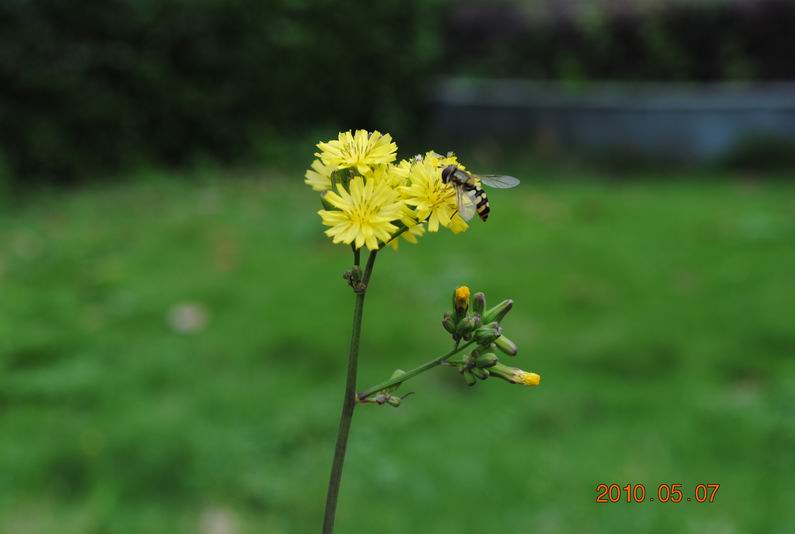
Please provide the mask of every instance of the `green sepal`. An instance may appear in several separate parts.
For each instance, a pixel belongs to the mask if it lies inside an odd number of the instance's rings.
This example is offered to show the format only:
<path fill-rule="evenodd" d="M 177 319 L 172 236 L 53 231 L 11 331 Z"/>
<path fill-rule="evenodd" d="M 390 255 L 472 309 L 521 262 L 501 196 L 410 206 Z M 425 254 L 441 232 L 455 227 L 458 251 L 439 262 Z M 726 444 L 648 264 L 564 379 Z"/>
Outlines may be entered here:
<path fill-rule="evenodd" d="M 333 172 L 330 177 L 331 182 L 332 190 L 336 189 L 335 185 L 340 184 L 347 190 L 349 189 L 349 184 L 352 179 L 356 174 L 353 169 L 347 168 L 349 169 L 343 169 L 337 170 Z"/>

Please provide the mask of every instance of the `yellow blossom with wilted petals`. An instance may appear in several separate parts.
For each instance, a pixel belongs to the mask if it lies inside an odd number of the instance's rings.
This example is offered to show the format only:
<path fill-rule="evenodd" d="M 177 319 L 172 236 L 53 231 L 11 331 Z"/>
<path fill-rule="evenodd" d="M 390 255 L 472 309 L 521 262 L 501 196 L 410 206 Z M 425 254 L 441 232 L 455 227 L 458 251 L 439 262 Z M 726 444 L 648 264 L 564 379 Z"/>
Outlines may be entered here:
<path fill-rule="evenodd" d="M 335 168 L 324 164 L 321 160 L 314 160 L 310 169 L 307 170 L 305 174 L 305 183 L 311 186 L 313 190 L 320 192 L 328 191 L 331 187 L 331 175 Z"/>
<path fill-rule="evenodd" d="M 371 250 L 379 249 L 379 241 L 386 244 L 399 227 L 391 223 L 399 219 L 404 205 L 397 191 L 384 182 L 370 181 L 356 175 L 351 181 L 348 190 L 341 184 L 337 184 L 337 191 L 328 191 L 324 196 L 324 200 L 338 209 L 319 211 L 323 224 L 331 227 L 324 232 L 332 239 L 333 243 L 353 244 L 357 248 L 364 246 Z"/>
<path fill-rule="evenodd" d="M 410 171 L 410 185 L 401 187 L 401 192 L 406 204 L 416 207 L 416 216 L 419 221 L 428 221 L 428 231 L 433 232 L 438 231 L 440 225 L 446 227 L 457 210 L 456 194 L 454 188 L 450 185 L 442 182 L 440 169 L 430 162 L 425 160 L 413 162 Z"/>
<path fill-rule="evenodd" d="M 336 169 L 353 168 L 363 175 L 370 172 L 372 166 L 391 162 L 395 160 L 397 147 L 389 134 L 383 135 L 377 131 L 369 133 L 365 130 L 358 130 L 353 134 L 349 131 L 339 133 L 338 139 L 316 144 L 321 152 L 315 154 L 326 165 L 332 166 Z"/>

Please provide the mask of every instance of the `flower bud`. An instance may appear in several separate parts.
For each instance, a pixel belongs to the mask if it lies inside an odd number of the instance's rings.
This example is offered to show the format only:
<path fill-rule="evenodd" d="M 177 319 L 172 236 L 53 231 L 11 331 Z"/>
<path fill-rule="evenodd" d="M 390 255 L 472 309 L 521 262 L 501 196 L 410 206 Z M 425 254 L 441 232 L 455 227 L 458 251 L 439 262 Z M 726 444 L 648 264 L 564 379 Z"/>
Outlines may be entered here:
<path fill-rule="evenodd" d="M 501 351 L 510 356 L 515 356 L 518 352 L 518 348 L 515 343 L 503 335 L 501 335 L 493 342 Z"/>
<path fill-rule="evenodd" d="M 492 376 L 496 376 L 514 384 L 520 384 L 528 386 L 536 386 L 540 384 L 541 376 L 535 373 L 528 372 L 518 368 L 511 367 L 498 363 L 498 364 L 490 368 L 489 371 Z"/>
<path fill-rule="evenodd" d="M 466 286 L 461 286 L 456 288 L 453 295 L 453 306 L 455 310 L 455 317 L 459 320 L 464 317 L 469 306 L 470 294 L 470 289 Z"/>
<path fill-rule="evenodd" d="M 487 346 L 496 341 L 501 335 L 501 328 L 497 322 L 493 322 L 477 328 L 474 332 L 474 338 L 479 345 L 485 345 Z"/>
<path fill-rule="evenodd" d="M 514 302 L 510 299 L 507 299 L 483 313 L 482 317 L 483 323 L 488 323 L 494 321 L 501 322 L 502 320 L 512 308 Z"/>
<path fill-rule="evenodd" d="M 455 333 L 462 336 L 467 340 L 471 333 L 477 326 L 475 318 L 470 316 L 471 317 L 466 317 L 459 321 Z"/>
<path fill-rule="evenodd" d="M 468 386 L 474 386 L 477 380 L 476 379 L 474 375 L 468 370 L 464 370 L 463 373 L 462 373 L 465 379 Z"/>
<path fill-rule="evenodd" d="M 394 396 L 389 396 L 387 399 L 388 404 L 389 404 L 394 407 L 399 407 L 402 399 L 400 397 Z"/>
<path fill-rule="evenodd" d="M 484 312 L 486 302 L 485 293 L 479 292 L 474 295 L 472 300 L 473 302 L 473 311 L 480 316 L 482 316 Z"/>
<path fill-rule="evenodd" d="M 481 355 L 477 357 L 475 361 L 475 365 L 479 368 L 487 368 L 492 367 L 497 364 L 499 360 L 494 353 L 487 353 Z"/>
<path fill-rule="evenodd" d="M 449 312 L 445 312 L 442 323 L 445 330 L 454 335 L 456 331 L 456 326 L 451 313 Z"/>
<path fill-rule="evenodd" d="M 482 380 L 483 380 L 487 379 L 489 375 L 489 371 L 486 369 L 481 368 L 477 367 L 473 367 L 470 371 L 474 376 Z"/>

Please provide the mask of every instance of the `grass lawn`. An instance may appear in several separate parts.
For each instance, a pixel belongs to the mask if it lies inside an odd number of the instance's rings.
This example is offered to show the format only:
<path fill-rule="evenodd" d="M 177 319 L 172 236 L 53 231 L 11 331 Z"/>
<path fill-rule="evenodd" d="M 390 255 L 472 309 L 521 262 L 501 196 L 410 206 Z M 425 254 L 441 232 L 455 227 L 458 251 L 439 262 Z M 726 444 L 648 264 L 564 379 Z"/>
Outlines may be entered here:
<path fill-rule="evenodd" d="M 445 231 L 379 256 L 366 303 L 360 375 L 362 388 L 387 378 L 396 367 L 409 368 L 446 351 L 451 342 L 439 323 L 455 286 L 464 283 L 495 301 L 510 297 L 516 304 L 503 326 L 521 349 L 513 364 L 543 375 L 540 388 L 515 387 L 495 379 L 468 388 L 456 372 L 440 367 L 409 384 L 416 393 L 399 408 L 366 406 L 355 416 L 337 520 L 338 533 L 486 533 L 791 532 L 795 513 L 795 184 L 717 175 L 639 176 L 617 182 L 583 171 L 542 171 L 519 161 L 511 171 L 525 180 L 518 190 L 491 194 L 492 219 L 457 237 Z M 353 299 L 341 276 L 351 260 L 348 249 L 332 246 L 320 231 L 317 196 L 302 184 L 300 170 L 290 181 L 279 171 L 227 178 L 206 173 L 192 180 L 151 178 L 124 184 L 37 195 L 0 212 L 0 533 L 301 533 L 318 531 L 338 418 Z M 698 483 L 720 483 L 714 504 L 649 502 L 660 483 L 681 483 L 688 498 Z M 646 484 L 646 503 L 596 504 L 598 483 Z"/>

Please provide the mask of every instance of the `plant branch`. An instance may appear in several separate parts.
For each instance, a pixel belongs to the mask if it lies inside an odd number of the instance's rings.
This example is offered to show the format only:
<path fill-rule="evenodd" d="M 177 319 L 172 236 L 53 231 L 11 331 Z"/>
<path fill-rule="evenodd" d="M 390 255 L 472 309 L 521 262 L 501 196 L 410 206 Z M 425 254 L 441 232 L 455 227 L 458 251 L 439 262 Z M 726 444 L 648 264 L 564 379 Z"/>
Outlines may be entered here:
<path fill-rule="evenodd" d="M 444 355 L 429 361 L 395 378 L 390 379 L 367 389 L 357 395 L 358 400 L 363 400 L 372 395 L 387 388 L 400 384 L 441 364 L 449 358 L 462 351 L 474 343 L 474 341 L 470 341 L 458 348 L 458 343 L 451 351 Z"/>
<path fill-rule="evenodd" d="M 370 251 L 363 276 L 364 289 L 356 294 L 345 391 L 333 462 L 329 481 L 323 525 L 323 534 L 331 534 L 333 530 L 336 508 L 350 428 L 356 400 L 356 386 L 360 338 L 362 323 L 364 302 L 366 291 L 378 251 Z M 354 248 L 354 265 L 359 266 L 359 250 Z"/>

